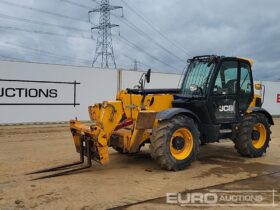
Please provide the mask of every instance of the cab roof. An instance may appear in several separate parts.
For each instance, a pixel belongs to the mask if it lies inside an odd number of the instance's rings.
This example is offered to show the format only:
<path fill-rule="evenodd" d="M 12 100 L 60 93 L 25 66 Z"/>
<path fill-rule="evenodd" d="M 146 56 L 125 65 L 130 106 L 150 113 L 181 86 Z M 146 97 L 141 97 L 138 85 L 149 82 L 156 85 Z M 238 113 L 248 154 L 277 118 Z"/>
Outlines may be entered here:
<path fill-rule="evenodd" d="M 254 63 L 254 60 L 250 58 L 240 57 L 236 57 L 239 59 L 241 59 L 249 62 L 251 66 L 252 67 Z"/>
<path fill-rule="evenodd" d="M 191 59 L 188 60 L 189 62 L 193 60 L 207 60 L 211 59 L 209 60 L 220 58 L 232 58 L 230 57 L 223 56 L 211 55 L 204 55 L 200 56 L 196 56 Z M 254 60 L 250 58 L 240 57 L 239 56 L 235 57 L 235 58 L 243 60 L 249 62 L 251 66 L 252 67 L 254 63 Z"/>

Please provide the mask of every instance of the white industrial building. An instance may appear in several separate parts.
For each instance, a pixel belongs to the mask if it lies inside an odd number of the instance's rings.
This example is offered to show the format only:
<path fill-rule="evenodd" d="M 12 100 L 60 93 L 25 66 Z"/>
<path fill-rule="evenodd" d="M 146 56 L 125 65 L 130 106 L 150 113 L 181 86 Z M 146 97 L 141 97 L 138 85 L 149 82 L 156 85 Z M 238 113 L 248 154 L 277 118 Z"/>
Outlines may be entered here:
<path fill-rule="evenodd" d="M 7 61 L 0 61 L 0 124 L 38 122 L 48 122 L 67 121 L 76 117 L 82 120 L 89 120 L 88 116 L 87 107 L 92 104 L 106 100 L 114 100 L 116 94 L 119 89 L 132 88 L 137 85 L 142 72 L 115 70 L 93 69 L 91 68 L 44 64 Z M 260 81 L 265 87 L 265 99 L 263 107 L 267 109 L 273 115 L 280 115 L 280 82 Z M 182 75 L 175 74 L 159 73 L 153 73 L 151 83 L 147 85 L 147 88 L 177 88 Z"/>

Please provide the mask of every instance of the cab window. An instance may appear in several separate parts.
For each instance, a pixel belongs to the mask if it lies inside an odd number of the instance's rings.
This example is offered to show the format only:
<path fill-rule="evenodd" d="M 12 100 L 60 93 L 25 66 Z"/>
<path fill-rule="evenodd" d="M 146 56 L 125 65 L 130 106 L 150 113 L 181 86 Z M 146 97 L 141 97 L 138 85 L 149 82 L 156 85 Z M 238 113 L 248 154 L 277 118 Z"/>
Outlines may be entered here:
<path fill-rule="evenodd" d="M 251 74 L 250 74 L 251 72 L 250 65 L 242 62 L 241 64 L 240 79 L 240 102 L 239 100 L 240 107 L 240 111 L 246 111 L 252 99 L 253 92 Z"/>
<path fill-rule="evenodd" d="M 221 66 L 216 79 L 213 91 L 214 96 L 215 95 L 228 95 L 235 94 L 237 93 L 238 75 L 238 62 L 236 61 L 224 61 Z"/>

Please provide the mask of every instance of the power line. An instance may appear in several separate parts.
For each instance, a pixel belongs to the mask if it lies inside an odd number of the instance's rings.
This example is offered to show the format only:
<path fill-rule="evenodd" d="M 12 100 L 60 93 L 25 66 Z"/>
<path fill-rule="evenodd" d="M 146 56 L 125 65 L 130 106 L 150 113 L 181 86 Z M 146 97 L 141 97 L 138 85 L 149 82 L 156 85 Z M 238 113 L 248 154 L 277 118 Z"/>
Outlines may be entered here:
<path fill-rule="evenodd" d="M 0 43 L 0 45 L 5 46 L 2 44 L 6 44 L 9 45 L 13 47 L 22 48 L 23 50 L 27 50 L 41 53 L 35 55 L 45 54 L 45 55 L 57 58 L 71 59 L 69 60 L 73 61 L 77 61 L 79 60 L 83 62 L 83 63 L 87 63 L 90 64 L 91 62 L 92 61 L 81 58 L 76 58 L 68 56 L 65 56 L 57 54 L 47 51 L 38 49 L 25 46 L 20 44 L 16 44 L 8 42 L 2 42 L 4 43 Z M 5 55 L 0 54 L 0 57 L 7 59 L 19 61 L 28 62 L 28 60 L 26 60 L 19 58 L 12 57 Z M 144 62 L 137 61 L 139 65 L 145 66 L 149 68 L 151 68 L 152 67 L 148 65 L 143 63 Z M 123 56 L 128 58 L 132 60 L 134 60 L 133 58 L 127 55 L 123 54 L 120 54 Z M 128 65 L 125 67 L 130 68 Z M 120 66 L 124 66 L 126 65 L 122 65 Z M 91 65 L 86 65 L 89 66 Z"/>
<path fill-rule="evenodd" d="M 130 56 L 126 55 L 127 54 L 120 53 L 121 55 L 122 56 L 127 58 L 133 61 L 135 61 L 135 59 Z M 137 63 L 141 65 L 145 66 L 149 68 L 151 68 L 151 66 L 142 62 L 137 60 Z"/>
<path fill-rule="evenodd" d="M 0 0 L 0 3 L 6 4 L 12 6 L 38 12 L 50 15 L 55 15 L 53 16 L 61 17 L 73 20 L 81 21 L 82 22 L 86 22 L 84 20 L 68 16 L 51 12 L 48 11 L 35 8 L 17 4 L 15 3 L 8 2 L 4 0 Z M 85 39 L 87 39 L 91 40 L 91 38 L 82 36 L 68 35 L 42 31 L 36 30 L 21 29 L 21 28 L 5 26 L 0 26 L 0 28 L 8 30 L 13 30 L 26 32 L 31 33 L 42 34 L 58 36 L 69 37 Z M 147 54 L 151 57 L 156 60 L 157 60 L 165 65 L 169 66 L 173 68 L 175 68 L 166 63 L 164 63 L 154 56 Z M 25 19 L 22 21 L 30 21 L 32 20 Z M 39 21 L 32 21 L 34 22 L 32 23 L 37 22 L 36 24 L 39 24 Z M 139 50 L 143 52 L 143 49 L 139 48 L 141 50 Z M 134 47 L 138 48 L 137 46 L 134 45 Z M 51 25 L 51 24 L 47 24 L 47 25 Z M 73 27 L 69 27 L 67 28 L 71 28 Z M 52 25 L 56 25 L 54 24 L 52 24 Z"/>
<path fill-rule="evenodd" d="M 85 5 L 81 4 L 68 0 L 60 0 L 63 2 L 76 6 L 81 7 L 79 8 L 89 9 L 89 7 Z"/>
<path fill-rule="evenodd" d="M 91 0 L 94 2 L 98 4 L 101 4 L 96 0 Z"/>
<path fill-rule="evenodd" d="M 147 38 L 152 41 L 160 48 L 174 57 L 176 57 L 176 58 L 184 63 L 186 63 L 185 60 L 179 57 L 163 46 L 156 41 L 150 36 L 134 24 L 131 22 L 126 18 L 125 17 L 126 22 L 122 20 L 123 19 L 117 16 L 118 15 L 110 14 L 115 17 L 116 17 L 120 20 L 125 24 L 134 30 L 138 33 L 140 32 L 140 34 L 141 34 Z M 72 2 L 68 0 L 63 0 L 61 1 L 65 1 L 71 4 L 74 3 Z M 83 5 L 81 5 L 83 6 L 81 7 L 87 8 L 89 8 Z M 74 5 L 79 6 L 82 6 L 76 4 L 75 2 Z M 117 7 L 120 8 L 122 7 Z M 96 10 L 95 11 L 96 13 Z"/>
<path fill-rule="evenodd" d="M 127 19 L 128 18 L 120 17 L 116 16 L 118 15 L 110 14 L 113 16 L 119 19 L 120 20 L 129 27 L 131 28 L 138 33 L 140 32 L 140 34 L 141 34 L 147 38 L 155 44 L 160 48 L 166 52 L 184 63 L 186 63 L 184 59 L 181 58 L 163 46 L 156 41 L 153 39 L 155 38 L 153 38 L 138 27 Z M 68 0 L 61 0 L 63 1 L 67 1 L 68 3 Z M 125 20 L 124 22 L 122 18 L 126 19 Z"/>
<path fill-rule="evenodd" d="M 59 36 L 71 38 L 76 38 L 90 40 L 95 39 L 92 37 L 78 36 L 72 35 L 68 35 L 51 32 L 48 32 L 36 30 L 22 29 L 22 28 L 6 26 L 0 26 L 0 29 L 8 30 L 21 31 L 31 33 L 42 34 L 44 35 Z"/>
<path fill-rule="evenodd" d="M 34 52 L 38 52 L 41 54 L 34 53 L 39 56 L 42 54 L 52 57 L 59 58 L 63 58 L 68 61 L 71 60 L 73 63 L 73 61 L 77 61 L 79 60 L 83 62 L 81 63 L 89 63 L 92 61 L 81 58 L 75 58 L 68 56 L 66 56 L 55 54 L 51 52 L 34 48 L 28 47 L 20 44 L 16 44 L 8 42 L 2 42 L 4 43 L 0 43 L 1 46 L 9 45 L 15 48 L 22 48 L 23 50 L 34 51 L 33 54 Z M 30 59 L 29 61 L 24 59 L 18 58 L 13 57 L 1 54 L 0 53 L 0 57 L 10 60 L 15 61 L 30 62 Z M 140 61 L 137 61 L 138 64 L 142 66 L 144 66 L 148 68 L 151 68 L 151 66 L 144 63 Z M 125 54 L 121 53 L 120 54 L 120 55 L 134 61 L 135 59 Z M 132 68 L 127 65 L 126 67 L 128 68 Z M 120 66 L 126 66 L 121 64 Z M 89 66 L 91 65 L 86 65 Z M 6 45 L 3 45 L 4 44 Z"/>
<path fill-rule="evenodd" d="M 139 47 L 133 43 L 129 41 L 129 40 L 122 36 L 118 36 L 130 45 L 131 47 L 136 49 L 142 52 L 150 57 L 155 60 L 167 66 L 168 66 L 173 69 L 176 70 L 176 68 L 165 62 L 161 60 L 149 53 L 143 49 Z"/>
<path fill-rule="evenodd" d="M 82 19 L 77 18 L 64 15 L 52 12 L 45 10 L 40 9 L 31 7 L 18 4 L 10 2 L 4 0 L 0 0 L 0 3 L 12 6 L 19 8 L 21 8 L 33 11 L 42 13 L 55 16 L 59 17 L 73 20 L 78 21 L 84 22 L 88 23 L 88 22 Z"/>
<path fill-rule="evenodd" d="M 68 56 L 64 56 L 52 53 L 52 52 L 47 51 L 38 49 L 25 46 L 18 44 L 16 44 L 8 42 L 3 42 L 3 44 L 12 45 L 10 46 L 19 47 L 25 49 L 25 50 L 29 50 L 41 53 L 42 54 L 47 54 L 47 55 L 52 57 L 63 58 L 73 60 L 78 60 L 89 63 L 91 61 L 81 58 L 75 58 Z M 139 61 L 138 62 L 139 64 L 147 67 L 150 68 L 151 66 Z M 135 59 L 127 55 L 120 53 L 121 55 L 130 59 L 130 60 L 134 60 Z M 5 57 L 6 58 L 10 58 L 10 57 L 5 56 Z M 23 61 L 27 61 L 25 60 L 20 60 Z M 14 58 L 11 58 L 11 59 L 15 59 Z M 16 59 L 19 60 L 17 57 Z M 3 57 L 4 57 L 4 56 L 0 56 Z"/>
<path fill-rule="evenodd" d="M 175 54 L 159 43 L 152 37 L 146 33 L 130 21 L 126 18 L 122 17 L 124 18 L 119 18 L 119 20 L 120 20 L 129 27 L 138 33 L 143 34 L 141 35 L 145 37 L 150 41 L 151 41 L 161 49 L 165 51 L 166 52 L 179 60 L 184 63 L 186 63 L 186 61 Z M 118 18 L 117 16 L 112 14 L 112 15 L 117 17 Z M 122 20 L 124 19 L 125 21 Z"/>
<path fill-rule="evenodd" d="M 3 58 L 2 60 L 0 59 L 0 60 L 1 61 L 9 61 L 16 62 L 31 63 L 40 64 L 55 65 L 59 65 L 72 66 L 77 67 L 75 66 L 82 67 L 90 67 L 89 65 L 82 63 L 73 63 L 69 64 L 68 62 L 51 62 L 51 63 L 47 61 L 41 61 L 34 59 L 24 59 L 7 56 L 4 56 L 0 55 L 0 57 L 1 59 L 2 56 Z"/>
<path fill-rule="evenodd" d="M 181 47 L 181 46 L 177 44 L 173 41 L 171 40 L 167 37 L 158 29 L 150 22 L 152 21 L 150 21 L 138 12 L 133 8 L 126 2 L 123 0 L 121 0 L 127 7 L 141 19 L 147 24 L 163 38 L 167 41 L 172 45 L 178 49 L 179 49 L 184 52 L 184 54 L 188 55 L 188 54 L 185 50 L 185 49 Z"/>
<path fill-rule="evenodd" d="M 40 57 L 38 58 L 42 58 L 42 53 L 40 53 L 40 54 L 35 51 L 31 50 L 16 46 L 8 46 L 9 48 L 14 49 L 18 50 L 17 51 L 17 52 L 21 52 L 17 49 L 21 48 L 22 51 L 25 52 L 23 51 L 30 53 L 35 54 L 33 55 Z M 63 60 L 67 62 L 68 64 L 69 62 L 69 57 L 59 56 L 48 54 L 44 54 L 44 56 L 52 57 L 58 59 L 59 59 L 59 61 Z M 89 61 L 81 61 L 75 60 L 74 57 L 72 61 L 71 59 L 71 63 L 88 64 L 91 62 Z M 0 42 L 0 46 L 8 47 L 6 46 L 7 45 L 2 45 Z M 31 60 L 35 61 L 36 59 L 33 57 Z M 26 60 L 22 60 L 21 58 L 21 61 L 28 61 Z M 30 52 L 31 51 L 33 52 Z"/>
<path fill-rule="evenodd" d="M 13 47 L 9 46 L 9 48 L 18 50 L 16 51 L 18 52 L 27 52 L 33 54 L 34 56 L 28 59 L 14 58 L 12 58 L 13 61 L 30 62 L 37 62 L 42 63 L 39 61 L 42 57 L 42 54 L 39 54 L 35 52 L 30 52 L 30 51 L 25 49 L 21 49 L 21 51 L 19 51 L 19 48 L 17 47 Z M 64 58 L 61 56 L 46 55 L 48 57 L 52 57 L 60 60 L 57 63 L 57 59 L 55 63 L 58 64 L 69 64 L 69 62 L 68 58 Z M 73 64 L 86 66 L 90 67 L 89 66 L 90 61 L 84 62 L 80 62 L 76 60 L 73 59 L 71 62 Z M 6 47 L 8 46 L 2 45 L 0 42 L 0 46 L 4 46 Z M 35 56 L 39 57 L 39 60 L 34 57 Z M 5 57 L 7 57 L 6 55 Z M 63 62 L 64 61 L 66 62 Z"/>
<path fill-rule="evenodd" d="M 30 47 L 25 46 L 17 43 L 18 44 L 7 42 L 3 42 L 3 44 L 4 44 L 20 48 L 31 51 L 38 52 L 42 54 L 44 54 L 50 56 L 59 58 L 63 58 L 73 60 L 79 60 L 85 62 L 90 63 L 90 60 L 87 60 L 83 58 L 74 58 L 70 56 L 66 56 L 57 54 L 44 50 L 42 50 Z"/>
<path fill-rule="evenodd" d="M 1 53 L 0 57 L 1 57 L 8 60 L 9 61 L 27 61 L 25 60 L 24 60 L 17 58 L 5 55 L 2 55 Z"/>
<path fill-rule="evenodd" d="M 25 22 L 29 23 L 36 24 L 44 26 L 52 26 L 62 28 L 69 30 L 81 31 L 85 32 L 89 32 L 89 30 L 82 29 L 66 26 L 54 24 L 45 22 L 37 21 L 29 19 L 21 18 L 8 15 L 4 14 L 0 14 L 0 18 L 8 19 L 18 21 Z"/>

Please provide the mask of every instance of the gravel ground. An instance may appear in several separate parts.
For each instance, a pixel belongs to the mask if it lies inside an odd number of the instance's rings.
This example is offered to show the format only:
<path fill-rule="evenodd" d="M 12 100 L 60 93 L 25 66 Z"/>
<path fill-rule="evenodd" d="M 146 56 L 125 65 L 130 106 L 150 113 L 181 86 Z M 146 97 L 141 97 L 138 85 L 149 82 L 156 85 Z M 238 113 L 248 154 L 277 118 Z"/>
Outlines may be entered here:
<path fill-rule="evenodd" d="M 280 121 L 276 119 L 276 124 L 272 129 L 273 133 L 270 147 L 267 154 L 263 158 L 249 159 L 240 157 L 234 149 L 232 142 L 228 140 L 218 143 L 202 146 L 197 161 L 184 171 L 174 172 L 163 171 L 150 157 L 148 147 L 144 148 L 138 155 L 121 155 L 111 150 L 110 163 L 104 167 L 94 162 L 93 168 L 72 175 L 50 179 L 35 181 L 28 181 L 36 175 L 25 176 L 25 173 L 55 165 L 72 162 L 78 159 L 78 155 L 75 151 L 68 125 L 0 126 L 0 209 L 6 210 L 13 209 L 79 209 L 83 210 L 90 209 L 107 209 L 111 208 L 128 209 L 183 209 L 177 205 L 166 205 L 166 192 L 178 192 L 203 191 L 211 189 L 233 189 L 270 190 L 274 188 L 280 192 L 280 183 L 279 179 L 280 165 Z"/>

